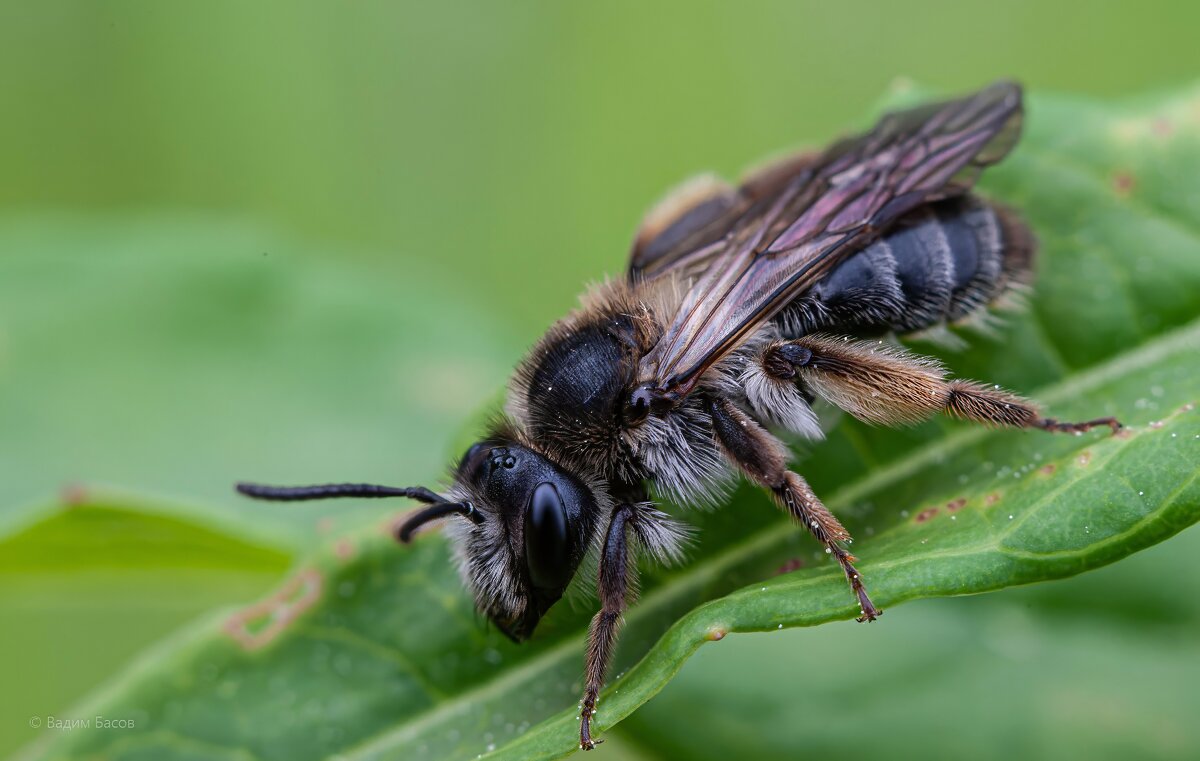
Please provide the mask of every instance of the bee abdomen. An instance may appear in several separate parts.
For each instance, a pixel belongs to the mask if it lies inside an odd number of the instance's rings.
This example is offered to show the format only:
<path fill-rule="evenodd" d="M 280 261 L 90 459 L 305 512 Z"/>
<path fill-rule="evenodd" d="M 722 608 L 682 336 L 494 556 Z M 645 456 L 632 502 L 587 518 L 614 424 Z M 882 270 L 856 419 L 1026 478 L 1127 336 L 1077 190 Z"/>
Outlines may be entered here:
<path fill-rule="evenodd" d="M 1010 212 L 975 195 L 930 204 L 907 215 L 881 238 L 838 265 L 813 288 L 787 308 L 778 319 L 785 334 L 796 336 L 822 331 L 910 333 L 943 323 L 962 321 L 996 301 L 1016 285 L 1029 282 L 1034 244 L 1030 231 Z"/>

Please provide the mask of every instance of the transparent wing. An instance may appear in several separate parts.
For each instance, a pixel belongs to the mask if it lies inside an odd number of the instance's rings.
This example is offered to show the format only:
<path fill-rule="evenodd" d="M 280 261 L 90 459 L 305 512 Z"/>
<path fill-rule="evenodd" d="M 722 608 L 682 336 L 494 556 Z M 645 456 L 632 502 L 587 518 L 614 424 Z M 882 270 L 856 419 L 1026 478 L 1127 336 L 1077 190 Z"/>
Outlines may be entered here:
<path fill-rule="evenodd" d="M 1022 111 L 1020 87 L 1003 81 L 964 98 L 888 114 L 868 133 L 840 141 L 818 156 L 761 173 L 736 191 L 729 191 L 726 208 L 686 227 L 686 236 L 656 252 L 651 244 L 634 250 L 643 272 L 659 272 L 686 265 L 698 273 L 678 313 L 655 348 L 642 359 L 642 378 L 650 377 L 662 393 L 686 395 L 706 369 L 738 346 L 758 327 L 817 281 L 837 263 L 880 235 L 893 221 L 920 205 L 964 193 L 973 185 L 983 168 L 1002 160 L 1019 138 Z"/>
<path fill-rule="evenodd" d="M 631 250 L 628 273 L 630 280 L 651 279 L 669 271 L 689 276 L 702 273 L 712 259 L 725 249 L 724 239 L 757 200 L 777 193 L 800 172 L 810 168 L 819 155 L 814 153 L 805 153 L 778 160 L 747 176 L 740 187 L 735 188 L 711 175 L 704 175 L 691 179 L 673 190 L 648 213 L 639 228 Z"/>

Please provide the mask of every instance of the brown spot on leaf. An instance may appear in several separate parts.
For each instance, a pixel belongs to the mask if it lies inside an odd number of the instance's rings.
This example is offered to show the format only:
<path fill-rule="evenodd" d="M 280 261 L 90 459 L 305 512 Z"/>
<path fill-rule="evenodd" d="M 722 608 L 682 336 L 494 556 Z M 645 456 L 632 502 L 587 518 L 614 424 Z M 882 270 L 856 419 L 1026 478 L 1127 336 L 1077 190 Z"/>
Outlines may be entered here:
<path fill-rule="evenodd" d="M 992 506 L 998 503 L 1001 499 L 1001 494 L 993 492 L 987 495 L 984 501 L 986 506 Z"/>
<path fill-rule="evenodd" d="M 934 507 L 930 507 L 917 513 L 913 520 L 918 523 L 923 523 L 933 518 L 938 512 L 938 508 Z"/>
<path fill-rule="evenodd" d="M 1181 407 L 1179 410 L 1180 413 L 1184 413 L 1193 411 L 1196 407 L 1195 403 L 1189 402 Z"/>
<path fill-rule="evenodd" d="M 1151 131 L 1155 136 L 1163 138 L 1169 137 L 1174 131 L 1174 126 L 1172 122 L 1165 117 L 1158 117 L 1152 122 Z"/>
<path fill-rule="evenodd" d="M 323 582 L 321 573 L 312 567 L 300 571 L 285 581 L 279 589 L 267 598 L 233 613 L 223 626 L 223 631 L 246 651 L 255 651 L 270 643 L 281 634 L 288 625 L 320 599 Z"/>
<path fill-rule="evenodd" d="M 1057 465 L 1053 463 L 1048 464 L 1043 466 L 1038 471 L 1043 474 L 1048 476 L 1053 474 L 1057 469 Z"/>
<path fill-rule="evenodd" d="M 355 545 L 348 539 L 343 538 L 336 541 L 334 545 L 334 552 L 337 558 L 342 561 L 349 561 L 356 555 Z"/>
<path fill-rule="evenodd" d="M 1161 429 L 1164 425 L 1164 421 L 1160 420 L 1156 421 L 1153 421 L 1148 424 L 1148 427 L 1152 429 Z"/>
<path fill-rule="evenodd" d="M 1114 191 L 1118 196 L 1125 197 L 1129 196 L 1133 191 L 1136 185 L 1136 181 L 1133 175 L 1127 171 L 1120 171 L 1113 176 L 1112 181 L 1112 186 Z"/>
<path fill-rule="evenodd" d="M 726 629 L 719 627 L 714 627 L 709 629 L 704 638 L 709 641 L 719 641 L 725 637 L 727 633 Z"/>
<path fill-rule="evenodd" d="M 1089 465 L 1092 457 L 1091 452 L 1086 450 L 1077 457 L 1077 461 L 1079 465 L 1085 467 Z"/>
<path fill-rule="evenodd" d="M 87 489 L 83 484 L 77 482 L 73 482 L 63 486 L 60 491 L 60 500 L 68 507 L 76 507 L 87 502 L 89 497 Z"/>
<path fill-rule="evenodd" d="M 802 558 L 791 558 L 782 564 L 776 571 L 776 575 L 780 575 L 792 572 L 803 568 L 805 564 Z"/>
<path fill-rule="evenodd" d="M 967 502 L 966 498 L 958 498 L 946 504 L 946 509 L 951 512 L 956 512 L 966 505 Z"/>

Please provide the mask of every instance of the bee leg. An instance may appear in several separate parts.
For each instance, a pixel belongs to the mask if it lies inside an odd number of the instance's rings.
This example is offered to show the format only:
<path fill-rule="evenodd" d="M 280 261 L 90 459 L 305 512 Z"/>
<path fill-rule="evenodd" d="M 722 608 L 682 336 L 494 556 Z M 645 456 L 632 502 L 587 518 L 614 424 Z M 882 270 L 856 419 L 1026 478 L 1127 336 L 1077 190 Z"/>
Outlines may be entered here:
<path fill-rule="evenodd" d="M 630 575 L 634 572 L 628 560 L 628 547 L 627 528 L 631 521 L 636 520 L 636 508 L 629 504 L 621 504 L 613 511 L 600 558 L 598 580 L 598 593 L 602 608 L 593 618 L 590 626 L 586 659 L 586 687 L 581 705 L 580 748 L 591 751 L 601 741 L 591 736 L 591 719 L 595 713 L 599 695 L 616 642 L 632 581 Z"/>
<path fill-rule="evenodd" d="M 806 527 L 812 535 L 826 547 L 826 551 L 838 560 L 859 603 L 861 614 L 859 621 L 874 621 L 882 612 L 872 602 L 853 563 L 856 558 L 843 546 L 851 541 L 851 535 L 820 500 L 800 475 L 787 469 L 788 450 L 783 444 L 747 415 L 726 400 L 710 398 L 708 405 L 717 439 L 729 459 L 736 464 L 747 477 L 771 491 L 777 502 Z"/>
<path fill-rule="evenodd" d="M 880 425 L 900 425 L 917 423 L 941 412 L 963 419 L 994 426 L 1038 429 L 1079 434 L 1094 427 L 1108 426 L 1116 433 L 1122 426 L 1115 418 L 1104 418 L 1078 423 L 1066 423 L 1043 417 L 1031 401 L 1001 388 L 964 380 L 947 381 L 945 369 L 936 361 L 884 343 L 816 335 L 771 345 L 761 354 L 760 363 L 765 372 L 780 380 L 795 379 L 807 389 L 864 422 Z"/>
<path fill-rule="evenodd" d="M 1055 419 L 1042 417 L 1034 404 L 995 385 L 989 386 L 968 381 L 949 382 L 950 396 L 946 408 L 947 413 L 953 416 L 989 425 L 1034 428 L 1051 432 L 1063 432 L 1079 435 L 1095 427 L 1109 427 L 1115 435 L 1123 426 L 1115 417 L 1100 418 L 1084 422 L 1061 422 Z"/>

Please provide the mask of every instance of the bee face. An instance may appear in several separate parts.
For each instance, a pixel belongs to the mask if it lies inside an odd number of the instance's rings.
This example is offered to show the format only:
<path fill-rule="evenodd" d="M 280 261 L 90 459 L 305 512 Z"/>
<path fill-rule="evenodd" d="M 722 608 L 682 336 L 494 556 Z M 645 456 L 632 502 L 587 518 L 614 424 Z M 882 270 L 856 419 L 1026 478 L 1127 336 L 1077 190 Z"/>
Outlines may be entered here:
<path fill-rule="evenodd" d="M 461 521 L 450 530 L 457 542 L 459 563 L 466 581 L 474 590 L 478 606 L 508 636 L 517 642 L 527 638 L 546 611 L 563 595 L 587 549 L 596 520 L 597 500 L 591 488 L 582 480 L 526 445 L 501 439 L 479 441 L 466 452 L 455 472 L 456 489 L 484 518 L 477 525 Z"/>

